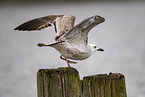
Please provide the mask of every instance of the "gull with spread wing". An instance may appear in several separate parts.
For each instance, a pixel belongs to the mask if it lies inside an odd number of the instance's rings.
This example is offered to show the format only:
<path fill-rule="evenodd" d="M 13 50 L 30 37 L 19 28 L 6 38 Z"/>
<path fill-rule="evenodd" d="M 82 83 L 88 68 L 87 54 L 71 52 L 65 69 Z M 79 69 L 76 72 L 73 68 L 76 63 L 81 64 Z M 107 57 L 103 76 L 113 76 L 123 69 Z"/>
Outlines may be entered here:
<path fill-rule="evenodd" d="M 52 47 L 59 51 L 61 55 L 60 58 L 66 61 L 68 65 L 68 67 L 70 67 L 69 63 L 78 63 L 72 60 L 82 60 L 86 59 L 91 56 L 94 52 L 99 51 L 104 51 L 103 49 L 99 48 L 97 48 L 97 46 L 93 44 L 88 44 L 88 34 L 91 29 L 97 25 L 105 21 L 106 20 L 102 17 L 98 15 L 93 16 L 85 19 L 81 22 L 75 26 L 74 25 L 75 17 L 71 15 L 50 15 L 48 16 L 42 17 L 31 20 L 22 24 L 14 29 L 14 30 L 25 31 L 29 31 L 40 30 L 53 26 L 55 30 L 56 36 L 53 43 L 49 44 L 38 43 L 38 45 L 39 47 L 46 46 Z M 73 59 L 71 60 L 68 59 Z"/>

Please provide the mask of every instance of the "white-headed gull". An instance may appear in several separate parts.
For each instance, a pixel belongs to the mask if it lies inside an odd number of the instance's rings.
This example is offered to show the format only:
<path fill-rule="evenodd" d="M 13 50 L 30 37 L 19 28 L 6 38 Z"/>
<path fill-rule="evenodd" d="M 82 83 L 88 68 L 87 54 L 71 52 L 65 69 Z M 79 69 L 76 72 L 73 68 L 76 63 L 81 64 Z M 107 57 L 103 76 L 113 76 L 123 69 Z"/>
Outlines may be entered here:
<path fill-rule="evenodd" d="M 78 60 L 82 60 L 86 59 L 91 56 L 94 52 L 99 51 L 104 51 L 103 49 L 99 48 L 97 48 L 97 46 L 93 44 L 88 44 L 88 33 L 92 28 L 101 23 L 105 21 L 106 20 L 102 17 L 98 15 L 93 16 L 85 19 L 81 22 L 75 26 L 74 25 L 75 17 L 71 15 L 50 15 L 48 16 L 42 17 L 31 20 L 22 24 L 14 29 L 14 30 L 25 31 L 41 30 L 46 28 L 49 27 L 54 26 L 55 32 L 56 32 L 56 36 L 53 43 L 49 44 L 38 43 L 39 48 L 40 47 L 45 46 L 49 46 L 54 48 L 58 51 L 59 51 L 61 55 L 60 58 L 66 61 L 68 65 L 68 67 L 70 67 L 69 63 L 78 63 L 67 59 Z"/>

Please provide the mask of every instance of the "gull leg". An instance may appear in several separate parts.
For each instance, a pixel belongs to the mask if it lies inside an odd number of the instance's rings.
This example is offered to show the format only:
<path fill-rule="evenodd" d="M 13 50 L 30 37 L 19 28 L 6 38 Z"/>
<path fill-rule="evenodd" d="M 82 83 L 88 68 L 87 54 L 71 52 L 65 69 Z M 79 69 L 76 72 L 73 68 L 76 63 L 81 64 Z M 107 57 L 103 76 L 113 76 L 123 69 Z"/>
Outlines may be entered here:
<path fill-rule="evenodd" d="M 61 59 L 66 61 L 68 65 L 68 67 L 71 67 L 69 63 L 74 63 L 74 64 L 78 63 L 73 61 L 67 60 L 67 58 L 63 58 L 62 54 L 60 57 Z"/>
<path fill-rule="evenodd" d="M 66 61 L 68 66 L 69 69 L 71 67 L 67 59 L 65 58 L 63 58 L 62 54 L 60 57 L 61 59 Z"/>
<path fill-rule="evenodd" d="M 69 63 L 73 63 L 76 64 L 78 62 L 67 60 L 67 58 L 63 58 L 62 54 L 60 57 L 61 59 L 69 62 Z"/>
<path fill-rule="evenodd" d="M 71 67 L 67 59 L 66 60 L 68 67 L 68 68 L 72 68 Z"/>

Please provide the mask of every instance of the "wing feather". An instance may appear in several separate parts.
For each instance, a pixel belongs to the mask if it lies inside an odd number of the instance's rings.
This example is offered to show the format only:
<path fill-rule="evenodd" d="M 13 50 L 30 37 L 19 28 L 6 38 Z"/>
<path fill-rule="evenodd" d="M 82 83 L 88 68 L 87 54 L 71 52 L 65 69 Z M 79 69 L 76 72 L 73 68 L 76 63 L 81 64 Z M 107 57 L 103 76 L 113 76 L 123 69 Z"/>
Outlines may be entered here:
<path fill-rule="evenodd" d="M 42 17 L 31 20 L 24 23 L 15 28 L 14 30 L 24 31 L 28 31 L 41 30 L 49 27 L 54 26 L 56 34 L 56 36 L 55 40 L 59 39 L 60 36 L 64 35 L 64 34 L 69 32 L 74 26 L 75 17 L 70 15 L 50 15 L 48 16 Z"/>
<path fill-rule="evenodd" d="M 14 29 L 14 30 L 25 31 L 40 30 L 45 28 L 48 27 L 52 26 L 54 21 L 58 18 L 56 17 L 61 17 L 64 15 L 49 15 L 51 16 L 47 16 L 39 18 L 34 19 L 24 23 Z"/>
<path fill-rule="evenodd" d="M 91 29 L 97 25 L 105 21 L 106 20 L 102 17 L 97 15 L 90 17 L 84 20 L 77 25 L 62 37 L 61 36 L 61 40 L 63 40 L 67 41 L 67 42 L 72 44 L 74 47 L 75 45 L 80 47 L 83 46 L 87 46 L 88 42 L 88 34 Z"/>

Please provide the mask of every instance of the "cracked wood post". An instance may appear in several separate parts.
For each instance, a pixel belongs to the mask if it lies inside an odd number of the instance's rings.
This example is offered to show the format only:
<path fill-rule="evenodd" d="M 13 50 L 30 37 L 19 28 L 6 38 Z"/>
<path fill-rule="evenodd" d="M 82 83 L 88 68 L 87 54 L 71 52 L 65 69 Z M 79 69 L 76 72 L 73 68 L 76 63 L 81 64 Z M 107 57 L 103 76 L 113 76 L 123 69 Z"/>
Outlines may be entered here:
<path fill-rule="evenodd" d="M 109 73 L 109 75 L 105 74 L 100 74 L 92 76 L 84 77 L 83 80 L 83 97 L 127 97 L 126 91 L 125 80 L 125 79 L 124 75 L 123 75 L 119 73 Z"/>
<path fill-rule="evenodd" d="M 97 75 L 89 76 L 83 78 L 83 81 L 80 80 L 79 74 L 77 70 L 73 68 L 60 68 L 56 69 L 42 69 L 38 70 L 37 75 L 37 87 L 38 97 L 127 97 L 125 83 L 125 76 L 119 73 L 110 73 L 109 75 L 105 74 L 101 74 Z"/>
<path fill-rule="evenodd" d="M 59 68 L 57 69 L 42 69 L 38 70 L 37 75 L 37 87 L 38 97 L 80 97 L 81 93 L 80 92 L 80 79 L 79 74 L 77 70 L 73 68 Z"/>

